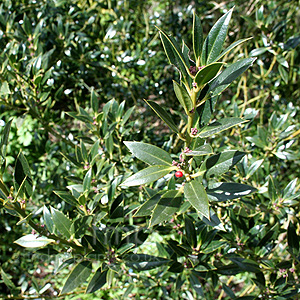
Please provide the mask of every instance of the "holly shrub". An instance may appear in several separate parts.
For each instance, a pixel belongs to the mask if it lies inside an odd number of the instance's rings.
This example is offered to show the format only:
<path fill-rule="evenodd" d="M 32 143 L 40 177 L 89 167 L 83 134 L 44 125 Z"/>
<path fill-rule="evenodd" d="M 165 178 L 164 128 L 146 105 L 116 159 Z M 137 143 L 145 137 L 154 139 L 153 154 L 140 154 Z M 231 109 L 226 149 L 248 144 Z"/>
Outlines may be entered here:
<path fill-rule="evenodd" d="M 299 165 L 299 123 L 296 117 L 299 110 L 299 93 L 297 89 L 300 36 L 294 36 L 299 10 L 295 0 L 288 4 L 275 1 L 258 7 L 257 1 L 228 3 L 221 9 L 211 2 L 193 7 L 184 1 L 181 5 L 134 1 L 7 1 L 0 5 L 1 84 L 0 88 L 2 123 L 0 150 L 1 160 L 0 190 L 2 242 L 0 293 L 4 299 L 212 299 L 297 299 L 300 292 L 299 186 L 296 175 Z M 140 22 L 145 27 L 142 32 L 138 30 Z"/>

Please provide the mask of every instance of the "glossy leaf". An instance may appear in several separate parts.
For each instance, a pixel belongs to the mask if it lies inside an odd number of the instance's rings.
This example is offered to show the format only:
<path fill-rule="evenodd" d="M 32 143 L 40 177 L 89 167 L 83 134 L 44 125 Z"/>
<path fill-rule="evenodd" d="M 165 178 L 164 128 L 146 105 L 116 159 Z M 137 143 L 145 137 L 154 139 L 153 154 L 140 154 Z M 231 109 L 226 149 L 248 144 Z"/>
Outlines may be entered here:
<path fill-rule="evenodd" d="M 75 197 L 70 194 L 69 192 L 63 191 L 54 191 L 54 193 L 64 201 L 69 204 L 75 206 L 79 205 L 78 204 L 78 203 Z"/>
<path fill-rule="evenodd" d="M 241 257 L 229 257 L 229 258 L 231 261 L 239 266 L 241 270 L 248 272 L 252 272 L 256 273 L 257 272 L 261 272 L 261 270 L 258 263 L 252 260 L 243 258 Z"/>
<path fill-rule="evenodd" d="M 50 233 L 53 233 L 54 231 L 54 224 L 52 218 L 52 216 L 50 212 L 46 206 L 44 204 L 43 210 L 43 214 L 44 222 L 46 226 L 46 227 Z"/>
<path fill-rule="evenodd" d="M 185 215 L 184 218 L 185 229 L 186 235 L 187 240 L 191 247 L 196 247 L 197 243 L 197 237 L 194 223 L 192 219 L 189 216 Z"/>
<path fill-rule="evenodd" d="M 170 129 L 176 133 L 179 133 L 179 131 L 172 118 L 164 109 L 155 102 L 148 100 L 150 101 L 145 100 L 145 101 L 154 111 L 169 127 Z"/>
<path fill-rule="evenodd" d="M 191 151 L 187 153 L 186 152 L 186 156 L 201 156 L 209 154 L 212 154 L 213 152 L 212 147 L 208 144 L 204 144 L 206 145 L 203 145 L 199 147 L 198 147 Z"/>
<path fill-rule="evenodd" d="M 299 245 L 300 239 L 296 232 L 296 229 L 293 223 L 291 222 L 290 222 L 288 227 L 287 234 L 289 250 L 290 253 L 296 256 L 300 255 L 299 254 Z"/>
<path fill-rule="evenodd" d="M 175 81 L 173 81 L 173 87 L 177 98 L 187 114 L 193 109 L 193 105 L 192 100 L 190 96 L 185 87 L 186 86 L 182 86 Z"/>
<path fill-rule="evenodd" d="M 178 212 L 180 207 L 182 198 L 182 194 L 180 191 L 176 190 L 170 190 L 163 194 L 158 202 L 154 208 L 153 211 L 149 227 L 154 226 L 160 223 L 171 220 L 171 219 L 176 212 Z"/>
<path fill-rule="evenodd" d="M 151 182 L 155 181 L 164 176 L 170 173 L 171 171 L 176 169 L 176 167 L 168 166 L 151 166 L 149 167 L 144 169 L 136 173 L 125 180 L 122 184 L 122 185 L 129 186 L 134 186 L 151 183 Z"/>
<path fill-rule="evenodd" d="M 143 203 L 137 211 L 134 216 L 136 217 L 149 216 L 150 216 L 154 208 L 160 199 L 162 195 L 162 192 L 160 192 L 155 194 L 151 197 L 144 203 Z"/>
<path fill-rule="evenodd" d="M 209 33 L 204 42 L 202 50 L 201 63 L 203 66 L 215 61 L 218 57 L 221 51 L 226 38 L 227 32 L 233 9 L 231 9 L 217 21 L 211 29 Z"/>
<path fill-rule="evenodd" d="M 189 279 L 192 287 L 196 292 L 198 295 L 204 298 L 205 297 L 201 283 L 198 277 L 195 273 L 196 272 L 192 272 L 190 275 Z"/>
<path fill-rule="evenodd" d="M 221 183 L 216 183 L 214 186 L 207 189 L 207 193 L 209 197 L 210 200 L 225 201 L 240 198 L 240 197 L 249 195 L 257 191 L 254 187 L 248 185 L 231 182 L 223 182 Z"/>
<path fill-rule="evenodd" d="M 193 49 L 196 63 L 198 60 L 198 62 L 197 66 L 200 63 L 199 58 L 201 57 L 203 42 L 203 31 L 200 18 L 196 15 L 195 11 L 194 10 L 193 19 L 193 29 L 192 33 L 193 45 Z"/>
<path fill-rule="evenodd" d="M 92 88 L 91 93 L 90 101 L 91 107 L 92 108 L 94 113 L 97 113 L 99 108 L 99 95 L 95 92 L 94 88 Z"/>
<path fill-rule="evenodd" d="M 160 29 L 160 37 L 163 44 L 164 49 L 170 63 L 172 64 L 178 69 L 185 80 L 187 83 L 188 77 L 189 79 L 188 66 L 188 62 L 186 61 L 185 60 L 180 48 L 177 43 L 172 37 L 167 35 L 165 32 Z"/>
<path fill-rule="evenodd" d="M 184 194 L 187 199 L 196 210 L 199 213 L 203 215 L 207 218 L 210 219 L 209 208 L 209 203 L 207 195 L 205 190 L 203 186 L 197 178 L 193 180 L 188 182 L 184 185 Z"/>
<path fill-rule="evenodd" d="M 169 264 L 170 260 L 163 258 L 150 255 L 146 254 L 130 254 L 125 257 L 126 264 L 127 266 L 139 271 L 148 270 L 164 265 Z"/>
<path fill-rule="evenodd" d="M 200 166 L 200 171 L 205 171 L 205 177 L 207 178 L 211 178 L 219 176 L 227 172 L 244 157 L 246 153 L 238 151 L 232 150 L 228 151 L 225 151 L 221 153 L 212 156 L 206 159 L 204 163 Z"/>
<path fill-rule="evenodd" d="M 43 247 L 51 243 L 55 242 L 55 240 L 51 239 L 50 239 L 46 237 L 30 234 L 23 236 L 15 241 L 13 242 L 23 247 L 28 248 L 38 248 Z"/>
<path fill-rule="evenodd" d="M 204 138 L 206 138 L 215 134 L 217 134 L 228 129 L 233 127 L 239 124 L 241 124 L 248 121 L 241 118 L 237 118 L 231 117 L 233 118 L 224 118 L 214 122 L 204 127 L 199 134 L 199 137 Z"/>
<path fill-rule="evenodd" d="M 140 142 L 129 142 L 125 141 L 124 143 L 133 155 L 144 162 L 150 165 L 165 165 L 169 166 L 172 165 L 172 159 L 170 155 L 165 151 L 164 150 L 153 145 Z"/>
<path fill-rule="evenodd" d="M 9 135 L 12 122 L 12 120 L 10 120 L 10 121 L 6 123 L 1 135 L 0 152 L 0 154 L 4 159 L 6 155 L 6 149 L 8 142 Z"/>
<path fill-rule="evenodd" d="M 83 182 L 83 189 L 84 193 L 85 191 L 89 191 L 91 186 L 92 174 L 92 168 L 91 168 L 86 172 Z"/>
<path fill-rule="evenodd" d="M 224 64 L 225 63 L 219 62 L 214 62 L 216 63 L 212 63 L 199 70 L 196 75 L 194 80 L 197 84 L 198 89 L 199 88 L 203 88 L 202 87 L 216 76 L 219 72 Z"/>
<path fill-rule="evenodd" d="M 58 210 L 57 210 L 52 207 L 50 207 L 52 218 L 54 224 L 56 229 L 64 236 L 67 238 L 70 238 L 71 234 L 71 227 L 72 223 L 69 218 L 66 217 L 63 213 Z"/>
<path fill-rule="evenodd" d="M 90 281 L 86 290 L 86 293 L 93 293 L 101 288 L 106 284 L 106 280 L 107 270 L 102 271 L 101 267 L 100 266 Z"/>
<path fill-rule="evenodd" d="M 61 292 L 61 294 L 66 294 L 73 291 L 75 289 L 80 285 L 82 285 L 87 279 L 90 275 L 92 271 L 92 263 L 89 261 L 82 261 L 72 270 L 67 279 L 65 283 Z"/>

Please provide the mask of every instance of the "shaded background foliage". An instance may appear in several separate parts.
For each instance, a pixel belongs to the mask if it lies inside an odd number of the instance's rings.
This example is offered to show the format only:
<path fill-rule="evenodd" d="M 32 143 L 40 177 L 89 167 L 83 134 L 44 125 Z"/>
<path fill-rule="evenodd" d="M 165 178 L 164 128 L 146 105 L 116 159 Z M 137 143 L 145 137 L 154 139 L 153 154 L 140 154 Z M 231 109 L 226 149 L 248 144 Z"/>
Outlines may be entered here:
<path fill-rule="evenodd" d="M 175 140 L 168 128 L 161 123 L 144 104 L 143 99 L 155 100 L 169 108 L 178 122 L 181 114 L 171 87 L 173 78 L 178 78 L 177 70 L 167 64 L 156 26 L 171 34 L 180 42 L 183 38 L 190 46 L 193 8 L 201 18 L 205 35 L 219 17 L 235 4 L 235 9 L 226 44 L 230 44 L 239 39 L 251 36 L 251 41 L 228 54 L 227 60 L 232 62 L 245 57 L 258 56 L 257 62 L 224 93 L 218 103 L 216 118 L 223 116 L 245 117 L 250 120 L 243 128 L 234 129 L 209 141 L 220 152 L 238 147 L 249 154 L 229 176 L 258 188 L 258 193 L 239 201 L 219 204 L 215 208 L 222 211 L 222 221 L 230 223 L 227 233 L 205 228 L 201 222 L 197 227 L 197 236 L 209 245 L 215 236 L 213 251 L 203 254 L 216 261 L 230 249 L 238 249 L 244 257 L 260 262 L 270 255 L 264 275 L 247 276 L 243 272 L 232 279 L 229 275 L 239 273 L 233 268 L 218 275 L 223 283 L 219 286 L 213 276 L 201 281 L 207 299 L 219 298 L 234 299 L 233 293 L 240 297 L 247 295 L 268 299 L 290 299 L 299 289 L 299 212 L 297 172 L 299 168 L 299 42 L 299 1 L 133 1 L 17 1 L 3 0 L 0 5 L 0 76 L 1 118 L 6 123 L 13 119 L 6 151 L 7 170 L 3 175 L 3 181 L 10 186 L 13 179 L 15 161 L 21 148 L 32 170 L 32 178 L 35 188 L 27 207 L 39 219 L 39 207 L 51 205 L 75 217 L 72 206 L 52 191 L 64 190 L 72 182 L 82 180 L 85 175 L 84 161 L 74 166 L 61 153 L 75 157 L 74 144 L 89 143 L 94 134 L 90 126 L 95 120 L 73 118 L 80 107 L 86 109 L 91 118 L 97 114 L 91 109 L 91 93 L 97 97 L 101 110 L 113 97 L 118 104 L 107 105 L 107 120 L 96 120 L 99 124 L 96 135 L 103 150 L 103 158 L 116 166 L 106 180 L 109 185 L 115 176 L 130 169 L 137 170 L 142 164 L 132 159 L 122 144 L 123 139 L 150 142 L 168 149 Z M 8 214 L 1 209 L 1 232 L 5 232 L 1 241 L 1 267 L 10 280 L 25 293 L 30 290 L 37 294 L 50 283 L 45 293 L 53 296 L 62 285 L 64 272 L 60 278 L 50 272 L 57 268 L 50 259 L 47 263 L 32 258 L 31 254 L 21 256 L 23 249 L 12 242 L 29 230 L 24 224 L 15 226 L 19 219 Z M 126 291 L 138 299 L 161 297 L 192 299 L 197 295 L 184 284 L 180 294 L 181 280 L 163 270 L 160 276 L 153 269 L 149 274 L 162 278 L 159 284 L 145 275 L 144 288 L 134 281 L 136 275 L 131 274 Z M 136 105 L 127 124 L 120 124 L 115 109 L 124 101 L 126 111 Z M 130 206 L 145 199 L 145 192 L 131 189 L 126 196 L 126 204 Z M 117 298 L 119 291 L 111 289 L 99 292 L 100 297 Z M 2 273 L 1 294 L 8 295 L 14 288 L 9 289 Z M 168 235 L 174 224 L 156 229 L 161 236 Z M 110 127 L 114 143 L 120 146 L 110 148 L 111 142 L 104 134 Z M 131 216 L 127 222 L 139 226 L 145 223 L 145 219 L 133 221 Z M 115 122 L 124 130 L 120 137 L 114 130 Z M 218 247 L 218 240 L 226 241 L 227 245 L 222 251 Z M 173 266 L 174 275 L 181 270 L 181 265 Z M 176 222 L 183 228 L 184 220 L 179 218 Z M 161 257 L 167 250 L 158 246 Z M 160 237 L 156 236 L 151 241 L 158 242 Z M 147 292 L 148 287 L 156 288 Z"/>

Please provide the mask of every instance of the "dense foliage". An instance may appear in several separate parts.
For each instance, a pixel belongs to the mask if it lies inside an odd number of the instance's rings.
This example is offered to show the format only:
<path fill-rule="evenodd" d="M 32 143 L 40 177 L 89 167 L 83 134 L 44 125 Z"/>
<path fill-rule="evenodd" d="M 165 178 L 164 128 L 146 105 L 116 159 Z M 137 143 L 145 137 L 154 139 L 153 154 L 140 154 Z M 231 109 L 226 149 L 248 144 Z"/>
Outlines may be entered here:
<path fill-rule="evenodd" d="M 300 293 L 300 227 L 298 170 L 300 166 L 299 141 L 299 83 L 300 70 L 299 1 L 205 1 L 193 4 L 189 1 L 156 1 L 30 0 L 3 0 L 0 5 L 0 56 L 1 170 L 0 187 L 1 265 L 0 294 L 2 299 L 78 299 L 210 299 L 296 299 Z"/>

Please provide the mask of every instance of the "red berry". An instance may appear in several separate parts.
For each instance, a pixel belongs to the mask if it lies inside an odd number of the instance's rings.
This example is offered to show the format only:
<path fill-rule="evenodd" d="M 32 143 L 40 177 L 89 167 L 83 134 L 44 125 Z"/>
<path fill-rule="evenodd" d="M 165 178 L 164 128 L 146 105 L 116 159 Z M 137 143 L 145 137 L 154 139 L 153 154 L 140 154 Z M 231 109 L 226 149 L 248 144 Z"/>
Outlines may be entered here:
<path fill-rule="evenodd" d="M 183 175 L 182 171 L 176 171 L 175 176 L 177 178 L 181 178 Z"/>

